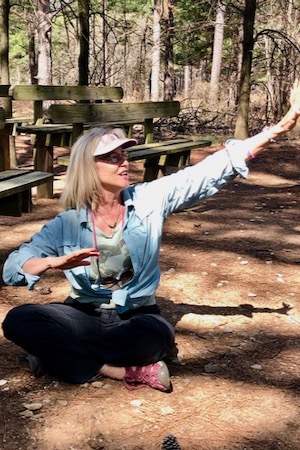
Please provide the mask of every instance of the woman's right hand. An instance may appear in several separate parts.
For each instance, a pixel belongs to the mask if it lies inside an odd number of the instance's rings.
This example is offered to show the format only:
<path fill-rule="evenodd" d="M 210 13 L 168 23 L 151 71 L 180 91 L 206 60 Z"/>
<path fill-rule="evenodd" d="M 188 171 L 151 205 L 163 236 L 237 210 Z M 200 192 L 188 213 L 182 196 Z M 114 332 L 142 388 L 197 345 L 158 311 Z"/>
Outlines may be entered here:
<path fill-rule="evenodd" d="M 49 257 L 51 265 L 51 268 L 55 268 L 63 270 L 70 269 L 79 266 L 83 266 L 90 265 L 90 261 L 85 258 L 94 257 L 99 257 L 99 251 L 95 248 L 88 248 L 86 249 L 82 249 L 72 253 L 58 257 Z"/>
<path fill-rule="evenodd" d="M 29 273 L 33 275 L 39 275 L 51 268 L 63 270 L 71 269 L 75 267 L 82 266 L 90 265 L 90 261 L 87 260 L 87 258 L 92 257 L 99 257 L 100 253 L 97 249 L 93 247 L 79 250 L 66 255 L 55 257 L 50 256 L 45 258 L 30 258 L 23 264 L 23 268 L 24 272 Z"/>

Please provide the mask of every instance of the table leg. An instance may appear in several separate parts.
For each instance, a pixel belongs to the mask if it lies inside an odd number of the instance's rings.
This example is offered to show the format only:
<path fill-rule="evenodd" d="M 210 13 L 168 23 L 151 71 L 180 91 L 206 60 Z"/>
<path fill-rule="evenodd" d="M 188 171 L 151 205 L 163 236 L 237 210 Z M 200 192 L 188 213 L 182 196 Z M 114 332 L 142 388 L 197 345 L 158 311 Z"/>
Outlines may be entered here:
<path fill-rule="evenodd" d="M 10 159 L 9 142 L 9 138 L 10 138 L 8 134 L 1 134 L 0 137 L 0 170 L 2 171 L 11 169 L 10 168 Z"/>
<path fill-rule="evenodd" d="M 157 157 L 147 158 L 144 164 L 144 174 L 143 181 L 148 182 L 146 181 L 151 181 L 157 178 L 159 170 L 159 166 L 160 156 Z"/>
<path fill-rule="evenodd" d="M 53 145 L 46 145 L 46 141 L 47 135 L 37 136 L 36 143 L 36 147 L 34 150 L 34 169 L 38 171 L 48 172 L 53 173 Z M 37 186 L 37 198 L 53 198 L 53 178 L 44 184 Z"/>

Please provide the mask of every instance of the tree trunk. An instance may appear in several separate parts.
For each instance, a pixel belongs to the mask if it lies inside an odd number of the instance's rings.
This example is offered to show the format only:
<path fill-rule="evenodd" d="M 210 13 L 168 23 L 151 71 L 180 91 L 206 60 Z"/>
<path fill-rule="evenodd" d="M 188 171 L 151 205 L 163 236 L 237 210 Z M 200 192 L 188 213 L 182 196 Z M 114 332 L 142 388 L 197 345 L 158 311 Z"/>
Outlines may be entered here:
<path fill-rule="evenodd" d="M 256 9 L 256 0 L 245 0 L 245 5 L 243 21 L 243 52 L 239 93 L 239 97 L 237 111 L 237 117 L 235 131 L 235 139 L 246 139 L 248 136 L 248 121 L 251 84 L 251 72 L 253 55 L 254 39 L 253 35 Z"/>
<path fill-rule="evenodd" d="M 164 101 L 173 100 L 174 96 L 174 53 L 173 49 L 174 33 L 174 18 L 173 14 L 174 4 L 174 0 L 164 0 L 165 32 L 165 61 L 164 84 Z"/>
<path fill-rule="evenodd" d="M 160 67 L 160 40 L 161 30 L 160 26 L 161 8 L 161 0 L 154 0 L 153 19 L 153 38 L 152 59 L 151 82 L 151 101 L 159 101 L 159 89 Z"/>
<path fill-rule="evenodd" d="M 185 65 L 184 68 L 184 96 L 186 100 L 190 95 L 191 83 L 192 73 L 191 66 L 189 65 Z"/>
<path fill-rule="evenodd" d="M 106 18 L 106 0 L 102 0 L 102 71 L 101 84 L 102 86 L 106 86 L 107 72 L 106 64 L 107 52 L 107 39 Z"/>
<path fill-rule="evenodd" d="M 90 0 L 78 0 L 78 6 L 79 12 L 78 16 L 79 30 L 79 48 L 78 67 L 79 81 L 79 85 L 89 85 L 89 24 Z"/>
<path fill-rule="evenodd" d="M 38 73 L 37 78 L 40 85 L 52 85 L 52 70 L 51 47 L 51 27 L 50 4 L 50 0 L 38 0 L 38 9 L 37 13 L 38 19 L 38 40 L 39 44 L 38 63 Z"/>
<path fill-rule="evenodd" d="M 217 104 L 218 101 L 219 85 L 221 69 L 222 55 L 223 42 L 224 30 L 225 14 L 226 10 L 226 3 L 222 0 L 218 0 L 217 10 L 216 15 L 215 30 L 214 34 L 213 57 L 211 74 L 210 89 L 210 101 L 212 105 Z"/>
<path fill-rule="evenodd" d="M 275 95 L 273 81 L 272 71 L 271 67 L 273 62 L 272 59 L 272 53 L 270 47 L 270 43 L 269 39 L 265 36 L 264 37 L 265 48 L 266 68 L 266 80 L 267 92 L 266 111 L 265 116 L 267 124 L 268 123 L 270 119 L 271 111 L 273 111 L 275 102 Z"/>
<path fill-rule="evenodd" d="M 35 39 L 35 28 L 32 22 L 29 19 L 28 24 L 28 42 L 29 42 L 28 46 L 29 68 L 29 75 L 30 83 L 33 84 L 37 84 L 37 76 L 38 70 L 37 63 Z"/>
<path fill-rule="evenodd" d="M 0 3 L 0 74 L 1 84 L 6 85 L 10 85 L 9 60 L 9 13 L 10 7 L 9 0 L 1 0 Z M 3 105 L 5 112 L 6 117 L 11 117 L 12 113 L 12 101 L 8 98 L 3 98 Z"/>

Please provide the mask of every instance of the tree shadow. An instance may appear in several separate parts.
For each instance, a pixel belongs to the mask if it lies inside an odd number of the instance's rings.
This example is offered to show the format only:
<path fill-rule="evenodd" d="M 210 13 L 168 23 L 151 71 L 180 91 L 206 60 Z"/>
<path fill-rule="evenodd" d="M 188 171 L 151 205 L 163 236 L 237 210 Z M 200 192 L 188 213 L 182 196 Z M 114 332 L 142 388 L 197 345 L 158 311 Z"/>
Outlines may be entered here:
<path fill-rule="evenodd" d="M 176 263 L 180 263 L 180 248 L 191 249 L 195 252 L 204 251 L 206 254 L 213 251 L 225 251 L 229 253 L 248 255 L 262 261 L 268 260 L 288 264 L 299 264 L 299 231 L 297 227 L 299 214 L 297 202 L 297 197 L 300 190 L 300 186 L 281 188 L 264 188 L 262 192 L 259 186 L 244 185 L 242 181 L 236 181 L 234 191 L 238 191 L 239 195 L 232 196 L 233 185 L 227 185 L 222 191 L 191 209 L 178 211 L 166 222 L 163 235 L 162 244 L 174 246 L 178 248 Z M 164 264 L 164 253 L 160 259 Z M 262 233 L 262 228 L 270 231 Z M 173 226 L 177 223 L 177 227 Z"/>
<path fill-rule="evenodd" d="M 201 305 L 181 303 L 174 303 L 167 298 L 157 297 L 157 302 L 161 309 L 172 311 L 172 314 L 170 320 L 173 326 L 186 314 L 191 313 L 201 315 L 214 315 L 231 316 L 240 315 L 252 318 L 254 313 L 268 313 L 273 314 L 273 313 L 286 315 L 293 307 L 283 302 L 281 308 L 259 307 L 254 306 L 251 304 L 241 304 L 237 306 L 219 306 Z M 174 316 L 176 316 L 176 320 L 174 320 Z"/>
<path fill-rule="evenodd" d="M 243 382 L 255 385 L 270 386 L 290 391 L 299 396 L 300 391 L 300 374 L 292 372 L 287 377 L 271 375 L 269 370 L 254 370 L 251 366 L 259 361 L 268 364 L 272 364 L 272 360 L 286 350 L 292 349 L 295 353 L 300 346 L 300 338 L 292 334 L 274 337 L 274 334 L 270 334 L 266 331 L 261 331 L 256 338 L 250 339 L 251 331 L 245 342 L 245 347 L 231 347 L 226 341 L 228 334 L 221 329 L 213 332 L 213 337 L 208 333 L 206 328 L 202 333 L 193 327 L 189 330 L 188 325 L 183 324 L 175 332 L 175 341 L 177 336 L 193 342 L 193 347 L 197 350 L 199 343 L 199 357 L 185 357 L 183 365 L 177 360 L 170 361 L 170 370 L 172 375 L 183 375 L 187 376 L 200 375 L 221 378 L 236 382 Z M 180 304 L 174 303 L 167 299 L 160 297 L 158 303 L 163 314 L 175 328 L 182 317 L 190 313 L 199 315 L 228 316 L 241 316 L 253 318 L 254 314 L 278 314 L 287 315 L 292 307 L 284 302 L 280 308 L 256 307 L 250 304 L 242 304 L 236 307 Z M 212 345 L 211 356 L 207 357 L 207 351 L 203 351 L 203 345 L 210 349 L 210 340 Z M 205 365 L 213 365 L 214 370 L 210 373 L 206 373 Z M 246 339 L 237 332 L 232 335 L 237 340 Z M 217 350 L 212 349 L 217 341 Z M 276 370 L 276 360 L 273 366 Z M 201 328 L 201 318 L 199 322 Z M 202 351 L 204 356 L 200 356 Z"/>

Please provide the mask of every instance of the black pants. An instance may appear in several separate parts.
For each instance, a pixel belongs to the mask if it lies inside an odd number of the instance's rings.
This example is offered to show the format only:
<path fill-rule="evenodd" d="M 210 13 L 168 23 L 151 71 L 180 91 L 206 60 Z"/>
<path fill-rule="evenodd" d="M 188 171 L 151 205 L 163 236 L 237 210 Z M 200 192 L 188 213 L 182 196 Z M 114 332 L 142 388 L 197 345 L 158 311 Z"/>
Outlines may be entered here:
<path fill-rule="evenodd" d="M 40 359 L 45 370 L 54 376 L 71 383 L 85 383 L 99 372 L 100 368 L 105 364 L 116 366 L 137 366 L 151 364 L 171 355 L 174 348 L 174 331 L 169 323 L 165 321 L 160 314 L 157 306 L 143 307 L 124 317 L 120 317 L 115 310 L 100 309 L 96 312 L 94 307 L 63 303 L 52 303 L 47 305 L 29 304 L 19 306 L 9 311 L 2 325 L 5 337 L 15 343 L 26 351 L 35 355 Z"/>

